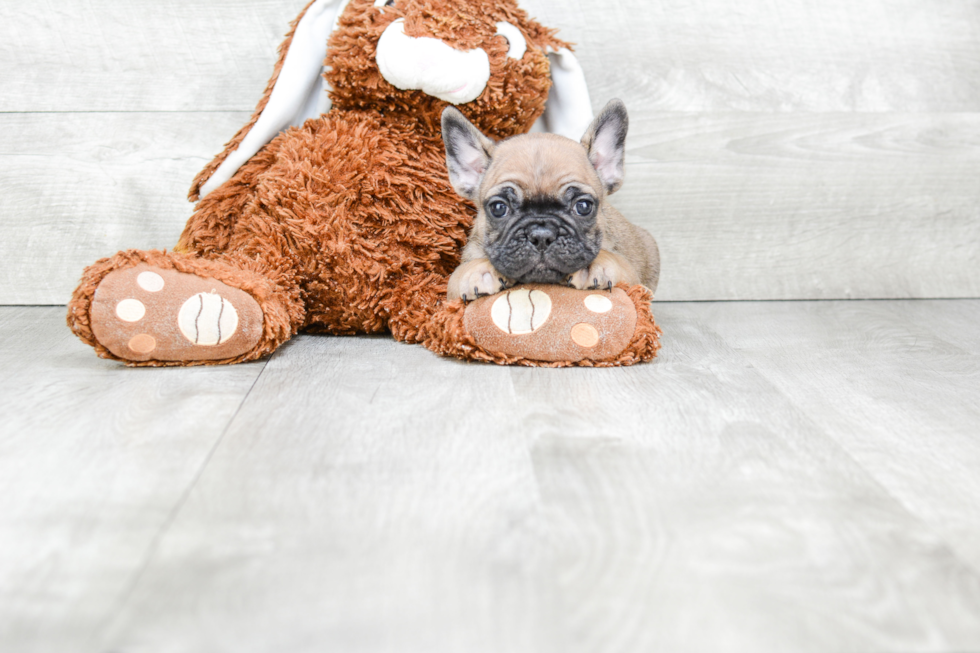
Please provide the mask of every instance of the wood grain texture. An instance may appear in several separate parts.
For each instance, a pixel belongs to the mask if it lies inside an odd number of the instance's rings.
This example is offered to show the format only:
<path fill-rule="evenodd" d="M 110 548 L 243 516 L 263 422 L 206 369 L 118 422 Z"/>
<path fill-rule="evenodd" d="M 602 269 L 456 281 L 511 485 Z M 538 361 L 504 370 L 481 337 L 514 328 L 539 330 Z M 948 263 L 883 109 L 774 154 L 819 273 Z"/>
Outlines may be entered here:
<path fill-rule="evenodd" d="M 534 597 L 534 574 L 541 561 L 534 546 L 536 491 L 530 460 L 513 406 L 515 402 L 509 369 L 439 359 L 420 347 L 397 344 L 387 338 L 341 338 L 302 336 L 287 344 L 270 363 L 201 478 L 129 601 L 103 640 L 106 650 L 203 651 L 451 651 L 484 652 L 537 650 L 536 630 L 545 620 Z"/>
<path fill-rule="evenodd" d="M 903 302 L 735 305 L 722 307 L 710 304 L 691 308 L 707 326 L 720 333 L 765 376 L 869 471 L 879 483 L 954 547 L 960 556 L 980 571 L 980 523 L 975 510 L 980 501 L 980 351 L 980 301 Z"/>
<path fill-rule="evenodd" d="M 597 107 L 612 97 L 621 97 L 629 107 L 643 107 L 644 111 L 706 111 L 818 112 L 856 111 L 973 112 L 980 109 L 980 40 L 980 8 L 971 1 L 872 0 L 856 3 L 845 0 L 729 3 L 722 0 L 621 0 L 614 2 L 523 0 L 521 5 L 545 24 L 561 27 L 561 37 L 574 41 Z"/>
<path fill-rule="evenodd" d="M 627 217 L 658 236 L 663 263 L 659 300 L 837 298 L 968 297 L 980 296 L 980 124 L 980 114 L 794 114 L 773 116 L 754 114 L 671 114 L 633 119 L 627 147 L 629 162 L 624 189 L 612 199 Z"/>
<path fill-rule="evenodd" d="M 185 198 L 191 180 L 232 132 L 249 118 L 246 113 L 185 114 L 171 113 L 73 113 L 65 114 L 0 114 L 0 130 L 4 135 L 0 157 L 0 304 L 66 304 L 85 266 L 125 248 L 171 248 L 175 243 L 193 207 Z"/>
<path fill-rule="evenodd" d="M 628 145 L 627 184 L 612 200 L 628 217 L 658 236 L 664 263 L 659 299 L 750 299 L 980 296 L 980 139 L 979 115 L 834 114 L 767 116 L 739 114 L 671 114 L 652 119 L 634 119 Z M 0 212 L 5 218 L 0 246 L 0 303 L 64 303 L 86 264 L 126 247 L 161 248 L 173 246 L 192 207 L 183 199 L 188 181 L 247 114 L 14 114 L 0 115 L 0 123 L 10 136 L 0 155 Z"/>
<path fill-rule="evenodd" d="M 567 638 L 555 651 L 689 651 L 972 650 L 980 646 L 980 577 L 974 568 L 893 498 L 824 432 L 819 421 L 800 410 L 727 341 L 724 329 L 716 327 L 731 305 L 748 315 L 760 304 L 714 304 L 716 312 L 702 321 L 701 304 L 659 304 L 656 311 L 666 333 L 662 358 L 654 366 L 549 377 L 515 370 L 515 389 L 534 409 L 526 421 L 557 587 L 559 630 Z M 890 401 L 918 402 L 916 395 L 895 393 Z M 975 430 L 979 420 L 967 416 L 960 425 Z M 960 498 L 977 496 L 970 488 L 954 490 Z M 796 393 L 820 391 L 802 383 Z M 890 351 L 877 350 L 880 359 L 890 359 Z M 822 343 L 816 343 L 812 355 L 819 358 Z M 848 387 L 847 379 L 836 378 L 837 386 Z"/>
<path fill-rule="evenodd" d="M 459 363 L 383 338 L 298 337 L 264 364 L 216 368 L 133 370 L 96 358 L 66 332 L 61 308 L 0 308 L 0 560 L 0 650 L 54 653 L 248 651 L 452 652 L 813 651 L 952 652 L 980 649 L 980 524 L 973 518 L 980 491 L 974 479 L 980 414 L 970 401 L 976 390 L 980 301 L 943 301 L 658 304 L 666 343 L 656 364 L 612 370 L 519 369 Z"/>
<path fill-rule="evenodd" d="M 901 0 L 807 2 L 727 4 L 716 0 L 600 3 L 525 0 L 524 7 L 578 45 L 596 109 L 612 96 L 622 96 L 631 112 L 627 183 L 614 202 L 661 241 L 664 268 L 658 298 L 665 300 L 911 297 L 976 297 L 980 292 L 980 76 L 980 11 L 975 3 Z M 65 302 L 84 266 L 121 248 L 172 247 L 191 208 L 183 199 L 191 178 L 246 120 L 271 70 L 275 46 L 300 7 L 292 0 L 222 0 L 206 3 L 177 0 L 166 3 L 73 0 L 35 5 L 0 0 L 0 67 L 6 84 L 0 102 L 0 114 L 0 303 L 44 304 Z"/>
<path fill-rule="evenodd" d="M 561 36 L 576 42 L 597 103 L 615 95 L 653 111 L 975 111 L 980 109 L 980 45 L 974 35 L 980 30 L 980 10 L 970 1 L 873 0 L 868 2 L 787 0 L 777 6 L 763 2 L 732 4 L 717 0 L 628 0 L 600 5 L 584 1 L 524 0 L 523 5 L 546 25 L 561 28 Z M 139 1 L 109 0 L 33 4 L 3 0 L 0 28 L 0 66 L 5 82 L 0 111 L 215 110 L 251 110 L 269 76 L 276 47 L 303 3 L 292 0 Z"/>
<path fill-rule="evenodd" d="M 68 332 L 64 324 L 64 308 L 7 308 L 0 309 L 0 472 L 0 650 L 23 653 L 104 651 L 92 639 L 125 599 L 150 551 L 264 365 L 260 363 L 218 369 L 134 370 L 98 358 Z"/>
<path fill-rule="evenodd" d="M 4 82 L 4 92 L 0 97 L 0 112 L 78 111 L 251 111 L 262 93 L 276 59 L 276 49 L 292 20 L 304 6 L 303 0 L 227 0 L 155 2 L 151 0 L 82 0 L 31 2 L 1 0 L 0 5 L 0 74 Z"/>
<path fill-rule="evenodd" d="M 911 512 L 720 336 L 695 305 L 662 304 L 657 313 L 668 335 L 663 356 L 656 364 L 619 370 L 520 370 L 460 364 L 382 339 L 297 338 L 270 363 L 166 535 L 104 641 L 109 650 L 209 651 L 222 647 L 238 651 L 330 649 L 349 651 L 692 651 L 967 650 L 980 646 L 980 573 Z M 977 418 L 963 414 L 964 425 L 977 425 Z"/>

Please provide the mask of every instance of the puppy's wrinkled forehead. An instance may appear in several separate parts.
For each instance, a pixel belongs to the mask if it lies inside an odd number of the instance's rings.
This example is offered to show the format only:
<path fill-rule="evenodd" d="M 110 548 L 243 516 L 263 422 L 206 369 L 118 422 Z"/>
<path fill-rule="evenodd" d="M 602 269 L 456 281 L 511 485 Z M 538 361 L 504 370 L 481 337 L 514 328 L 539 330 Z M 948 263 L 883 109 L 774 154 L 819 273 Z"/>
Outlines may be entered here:
<path fill-rule="evenodd" d="M 576 184 L 588 187 L 598 196 L 602 190 L 602 185 L 582 145 L 570 139 L 551 134 L 527 134 L 503 141 L 496 148 L 482 187 L 485 193 L 504 184 L 512 184 L 518 187 L 526 197 L 552 196 L 558 194 L 570 184 Z"/>

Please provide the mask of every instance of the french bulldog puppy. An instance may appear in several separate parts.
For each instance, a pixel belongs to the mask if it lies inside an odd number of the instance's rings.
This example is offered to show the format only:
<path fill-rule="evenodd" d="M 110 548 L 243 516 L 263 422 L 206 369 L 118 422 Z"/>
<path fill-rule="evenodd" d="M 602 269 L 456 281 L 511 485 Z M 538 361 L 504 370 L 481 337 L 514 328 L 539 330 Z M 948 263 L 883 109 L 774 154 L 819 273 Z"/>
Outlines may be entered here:
<path fill-rule="evenodd" d="M 628 221 L 605 200 L 622 185 L 624 173 L 624 150 L 629 118 L 621 100 L 611 100 L 595 119 L 579 143 L 559 135 L 538 133 L 515 136 L 496 143 L 485 136 L 454 107 L 447 107 L 442 114 L 442 130 L 450 179 L 457 194 L 476 203 L 478 212 L 459 266 L 448 281 L 448 298 L 469 300 L 501 291 L 517 283 L 562 283 L 581 289 L 608 289 L 621 282 L 644 285 L 654 292 L 658 283 L 660 263 L 658 245 L 650 233 Z"/>

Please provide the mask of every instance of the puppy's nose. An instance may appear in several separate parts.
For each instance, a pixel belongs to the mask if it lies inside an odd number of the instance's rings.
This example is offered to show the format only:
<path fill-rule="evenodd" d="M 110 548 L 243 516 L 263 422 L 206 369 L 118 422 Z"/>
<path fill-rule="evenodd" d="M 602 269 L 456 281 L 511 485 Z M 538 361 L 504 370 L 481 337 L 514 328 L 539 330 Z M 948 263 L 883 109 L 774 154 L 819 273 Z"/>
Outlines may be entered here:
<path fill-rule="evenodd" d="M 528 239 L 538 250 L 542 251 L 548 248 L 557 238 L 557 234 L 554 229 L 546 225 L 534 225 L 528 230 L 527 235 Z"/>

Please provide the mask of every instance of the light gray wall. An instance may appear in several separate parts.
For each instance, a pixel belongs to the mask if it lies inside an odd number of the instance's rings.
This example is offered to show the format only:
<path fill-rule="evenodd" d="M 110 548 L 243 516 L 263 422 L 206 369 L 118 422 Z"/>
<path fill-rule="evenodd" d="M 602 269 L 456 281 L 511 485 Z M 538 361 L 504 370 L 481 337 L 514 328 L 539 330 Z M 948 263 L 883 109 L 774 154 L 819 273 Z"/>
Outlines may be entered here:
<path fill-rule="evenodd" d="M 648 228 L 661 242 L 664 266 L 659 300 L 980 296 L 980 5 L 970 0 L 743 0 L 524 0 L 524 7 L 577 45 L 596 109 L 614 95 L 624 99 L 631 112 L 627 182 L 615 201 L 628 217 Z M 192 207 L 183 199 L 192 177 L 247 118 L 267 80 L 282 35 L 304 0 L 92 0 L 37 4 L 0 0 L 0 303 L 65 303 L 84 265 L 124 247 L 172 247 Z"/>

